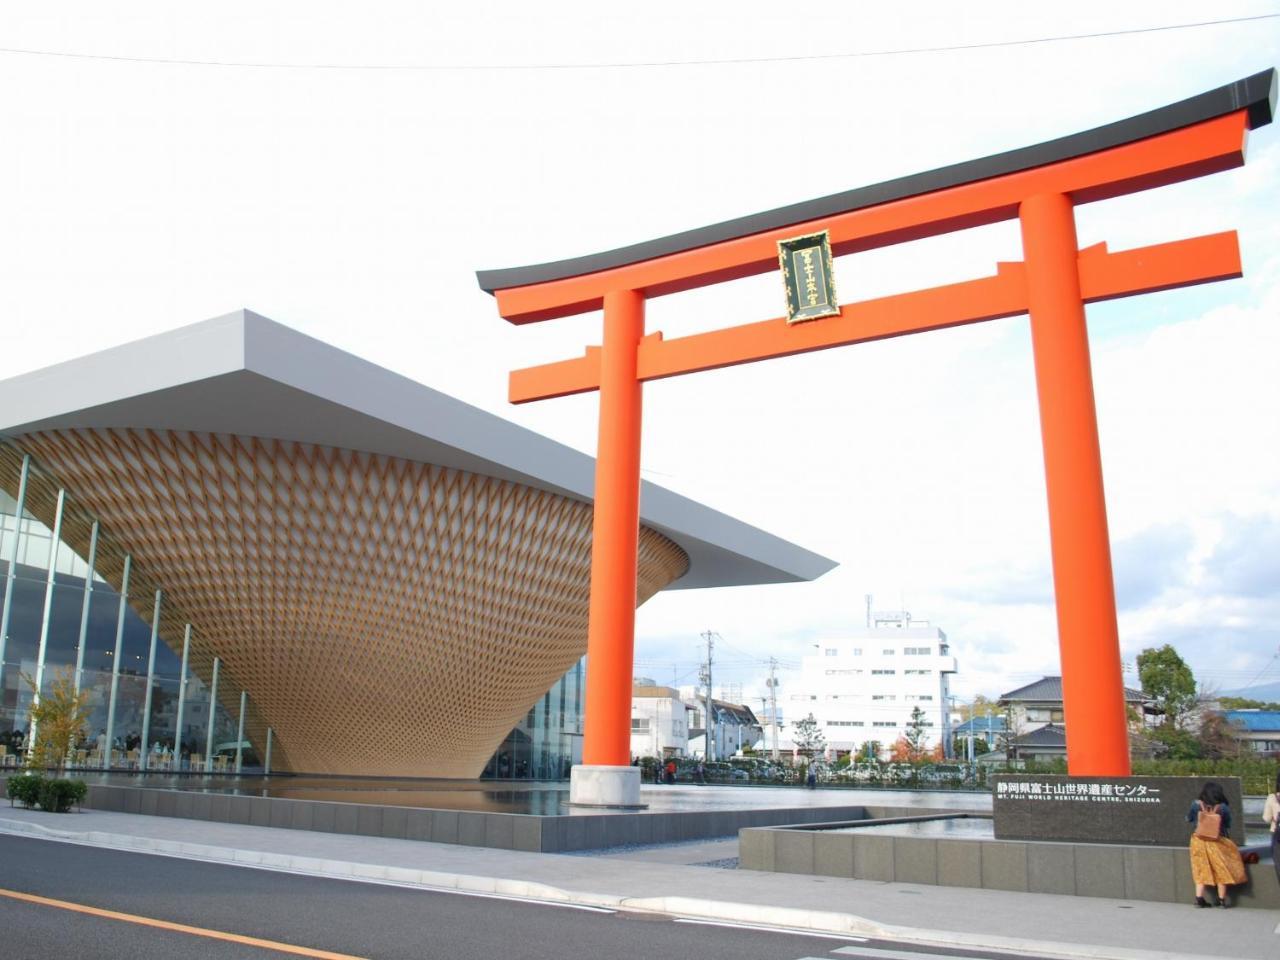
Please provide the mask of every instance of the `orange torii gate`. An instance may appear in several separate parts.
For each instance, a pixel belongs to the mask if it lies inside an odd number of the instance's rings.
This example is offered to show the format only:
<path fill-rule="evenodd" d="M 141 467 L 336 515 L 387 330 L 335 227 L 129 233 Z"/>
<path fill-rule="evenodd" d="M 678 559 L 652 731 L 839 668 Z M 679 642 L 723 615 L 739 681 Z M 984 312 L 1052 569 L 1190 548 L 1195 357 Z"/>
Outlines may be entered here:
<path fill-rule="evenodd" d="M 1073 207 L 1242 166 L 1247 131 L 1271 122 L 1276 98 L 1276 71 L 1269 70 L 1181 102 L 1076 135 L 603 253 L 548 264 L 477 273 L 481 288 L 495 295 L 500 315 L 516 325 L 603 309 L 603 344 L 576 358 L 512 372 L 509 400 L 518 403 L 600 390 L 583 766 L 573 768 L 571 801 L 632 805 L 639 799 L 638 772 L 629 765 L 643 382 L 725 366 L 1027 313 L 1030 317 L 1043 443 L 1070 773 L 1079 776 L 1125 776 L 1130 766 L 1112 571 L 1084 303 L 1242 276 L 1235 231 L 1117 252 L 1102 244 L 1078 250 Z M 779 318 L 669 340 L 644 330 L 645 299 L 778 269 L 781 241 L 826 231 L 835 256 L 1015 218 L 1020 220 L 1025 260 L 999 264 L 994 276 L 840 306 L 833 316 L 800 324 Z"/>

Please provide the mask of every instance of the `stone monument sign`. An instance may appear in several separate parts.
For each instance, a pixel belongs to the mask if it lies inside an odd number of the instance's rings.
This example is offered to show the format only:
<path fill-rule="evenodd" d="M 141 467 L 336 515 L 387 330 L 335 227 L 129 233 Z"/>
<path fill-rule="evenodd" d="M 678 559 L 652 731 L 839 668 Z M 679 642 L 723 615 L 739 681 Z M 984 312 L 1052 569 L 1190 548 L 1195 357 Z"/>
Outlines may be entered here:
<path fill-rule="evenodd" d="M 993 814 L 994 834 L 997 839 L 1110 843 L 1134 845 L 1187 846 L 1193 827 L 1186 819 L 1189 808 L 1208 779 L 1215 779 L 1223 788 L 1232 812 L 1230 836 L 1238 844 L 1244 844 L 1244 820 L 1241 780 L 1234 777 L 1076 777 L 1057 775 L 996 775 L 993 788 Z"/>

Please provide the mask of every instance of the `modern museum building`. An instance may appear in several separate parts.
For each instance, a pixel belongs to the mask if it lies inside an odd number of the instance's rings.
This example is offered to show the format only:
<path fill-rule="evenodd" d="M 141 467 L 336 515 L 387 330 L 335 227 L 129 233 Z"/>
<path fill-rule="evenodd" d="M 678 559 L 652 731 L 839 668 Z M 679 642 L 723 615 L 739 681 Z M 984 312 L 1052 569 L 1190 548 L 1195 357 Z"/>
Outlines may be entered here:
<path fill-rule="evenodd" d="M 72 759 L 85 768 L 217 771 L 250 764 L 299 773 L 411 777 L 561 778 L 580 755 L 592 526 L 593 458 L 245 310 L 0 382 L 0 765 L 15 764 L 26 746 L 33 690 L 61 681 L 88 692 L 91 718 Z M 803 581 L 830 570 L 831 561 L 647 482 L 642 488 L 637 604 L 661 590 Z"/>

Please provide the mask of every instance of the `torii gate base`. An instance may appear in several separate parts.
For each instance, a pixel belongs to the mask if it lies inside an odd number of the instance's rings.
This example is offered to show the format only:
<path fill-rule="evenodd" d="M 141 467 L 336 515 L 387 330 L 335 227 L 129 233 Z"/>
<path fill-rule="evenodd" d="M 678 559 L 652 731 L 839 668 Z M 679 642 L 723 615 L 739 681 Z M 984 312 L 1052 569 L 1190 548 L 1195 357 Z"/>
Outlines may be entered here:
<path fill-rule="evenodd" d="M 630 715 L 637 552 L 642 384 L 647 380 L 1029 312 L 1042 430 L 1070 771 L 1073 776 L 1127 776 L 1131 770 L 1103 483 L 1084 303 L 1241 276 L 1239 253 L 1234 232 L 1113 253 L 1101 245 L 1079 251 L 1072 207 L 1243 165 L 1245 133 L 1273 119 L 1277 76 L 1273 69 L 1165 108 L 1056 141 L 581 259 L 479 274 L 481 288 L 496 295 L 501 316 L 519 324 L 603 309 L 603 346 L 580 358 L 512 372 L 511 401 L 523 402 L 599 389 L 600 399 L 583 765 L 572 770 L 571 802 L 617 806 L 639 805 L 639 770 L 630 766 Z M 776 269 L 777 241 L 826 230 L 838 255 L 1009 219 L 1020 219 L 1025 262 L 1001 265 L 992 277 L 842 306 L 839 315 L 793 326 L 780 318 L 671 340 L 644 335 L 644 299 Z"/>

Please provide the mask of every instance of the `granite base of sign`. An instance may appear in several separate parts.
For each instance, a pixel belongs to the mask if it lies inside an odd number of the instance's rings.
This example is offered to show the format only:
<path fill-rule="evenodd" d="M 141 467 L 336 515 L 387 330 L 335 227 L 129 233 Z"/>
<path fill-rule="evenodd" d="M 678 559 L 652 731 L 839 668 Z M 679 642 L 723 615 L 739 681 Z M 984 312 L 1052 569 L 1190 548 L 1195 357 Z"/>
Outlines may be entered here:
<path fill-rule="evenodd" d="M 1157 846 L 1187 846 L 1193 828 L 1185 817 L 1209 778 L 1175 777 L 1081 777 L 1042 775 L 996 775 L 993 790 L 993 821 L 995 838 L 1003 840 L 1033 840 Z M 1229 835 L 1239 845 L 1245 841 L 1241 780 L 1233 777 L 1214 778 L 1224 790 L 1233 815 Z"/>

